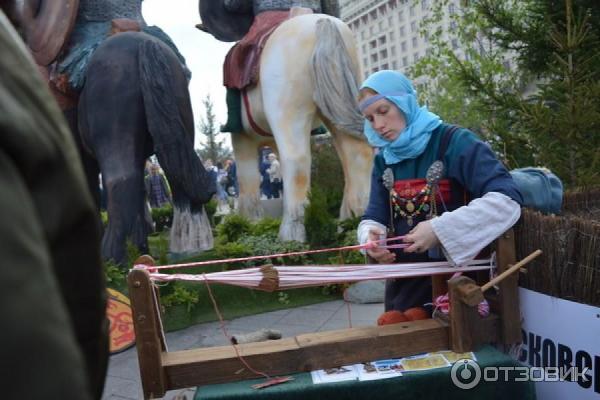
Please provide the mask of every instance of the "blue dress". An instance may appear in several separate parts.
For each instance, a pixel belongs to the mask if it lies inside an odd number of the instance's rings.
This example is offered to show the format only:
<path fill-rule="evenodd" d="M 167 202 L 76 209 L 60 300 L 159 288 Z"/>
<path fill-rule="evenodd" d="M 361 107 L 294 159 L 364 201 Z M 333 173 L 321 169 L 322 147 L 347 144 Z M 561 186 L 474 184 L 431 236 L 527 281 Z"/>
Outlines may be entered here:
<path fill-rule="evenodd" d="M 428 145 L 419 157 L 386 166 L 383 156 L 379 154 L 375 157 L 371 183 L 369 203 L 362 219 L 375 221 L 386 226 L 396 235 L 404 235 L 420 222 L 425 220 L 430 211 L 430 201 L 422 206 L 423 198 L 418 198 L 429 168 L 439 157 L 444 163 L 445 171 L 435 198 L 435 205 L 438 215 L 465 205 L 471 200 L 480 197 L 489 192 L 500 192 L 522 205 L 522 197 L 511 176 L 487 144 L 478 139 L 474 133 L 460 127 L 449 136 L 445 153 L 439 154 L 442 140 L 451 125 L 443 124 L 434 130 Z M 431 302 L 431 277 L 395 279 L 386 281 L 385 310 L 403 310 Z M 401 250 L 396 250 L 396 262 L 415 262 L 438 261 L 442 258 L 433 252 L 415 253 L 405 253 Z M 392 169 L 394 180 L 394 188 L 401 202 L 391 202 L 390 191 L 385 187 L 382 177 L 386 168 Z M 407 209 L 413 210 L 423 207 L 418 215 L 406 218 Z M 409 207 L 408 202 L 414 203 Z"/>

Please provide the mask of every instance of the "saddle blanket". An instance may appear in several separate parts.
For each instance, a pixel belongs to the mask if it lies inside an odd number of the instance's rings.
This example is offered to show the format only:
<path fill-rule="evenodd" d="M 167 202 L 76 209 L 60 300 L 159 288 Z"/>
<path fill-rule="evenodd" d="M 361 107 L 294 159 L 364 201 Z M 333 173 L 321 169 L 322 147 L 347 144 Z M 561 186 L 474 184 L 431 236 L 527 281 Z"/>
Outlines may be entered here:
<path fill-rule="evenodd" d="M 258 14 L 255 18 L 247 34 L 235 45 L 230 50 L 225 59 L 223 67 L 224 86 L 230 89 L 243 89 L 258 82 L 258 76 L 260 61 L 260 56 L 267 40 L 274 31 L 279 25 L 290 17 L 290 11 L 266 11 Z"/>

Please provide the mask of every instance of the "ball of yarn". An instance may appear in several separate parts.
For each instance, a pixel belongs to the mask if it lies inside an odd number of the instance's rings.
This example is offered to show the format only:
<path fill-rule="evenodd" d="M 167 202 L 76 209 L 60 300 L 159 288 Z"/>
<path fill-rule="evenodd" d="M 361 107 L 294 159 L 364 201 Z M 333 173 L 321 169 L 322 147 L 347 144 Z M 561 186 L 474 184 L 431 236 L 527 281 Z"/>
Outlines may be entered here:
<path fill-rule="evenodd" d="M 430 318 L 429 313 L 422 307 L 414 307 L 404 311 L 404 315 L 410 320 L 412 321 L 428 319 Z"/>
<path fill-rule="evenodd" d="M 377 322 L 378 326 L 398 323 L 409 321 L 409 319 L 401 312 L 396 310 L 393 310 L 382 313 L 378 318 Z"/>

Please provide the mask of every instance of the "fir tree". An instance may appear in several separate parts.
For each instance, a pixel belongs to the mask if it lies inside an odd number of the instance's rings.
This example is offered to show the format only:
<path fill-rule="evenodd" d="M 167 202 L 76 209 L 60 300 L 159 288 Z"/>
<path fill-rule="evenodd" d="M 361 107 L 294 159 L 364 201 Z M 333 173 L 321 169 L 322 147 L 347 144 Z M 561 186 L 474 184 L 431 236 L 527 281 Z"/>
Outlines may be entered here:
<path fill-rule="evenodd" d="M 229 148 L 225 147 L 223 138 L 221 138 L 222 133 L 220 132 L 216 123 L 216 118 L 213 109 L 213 104 L 210 95 L 208 95 L 202 100 L 205 110 L 205 115 L 200 122 L 200 131 L 206 138 L 204 146 L 197 151 L 199 155 L 203 160 L 210 159 L 215 163 L 224 159 L 230 156 L 231 152 Z"/>
<path fill-rule="evenodd" d="M 491 0 L 474 0 L 465 2 L 462 12 L 451 16 L 453 32 L 457 34 L 462 55 L 449 46 L 446 33 L 439 23 L 447 9 L 447 1 L 436 2 L 433 11 L 422 27 L 423 33 L 428 32 L 433 52 L 418 63 L 412 73 L 430 77 L 430 85 L 421 89 L 431 108 L 449 121 L 473 128 L 491 142 L 511 167 L 538 165 L 549 167 L 569 186 L 582 186 L 599 183 L 600 165 L 600 58 L 599 34 L 600 30 L 600 2 L 585 0 L 509 0 L 500 2 Z"/>

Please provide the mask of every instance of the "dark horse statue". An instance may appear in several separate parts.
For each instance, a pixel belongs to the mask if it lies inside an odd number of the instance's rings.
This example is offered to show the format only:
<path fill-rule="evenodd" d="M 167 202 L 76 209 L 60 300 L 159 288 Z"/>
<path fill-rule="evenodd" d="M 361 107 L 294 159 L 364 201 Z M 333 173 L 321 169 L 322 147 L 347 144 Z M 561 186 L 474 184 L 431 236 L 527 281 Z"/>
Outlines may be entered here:
<path fill-rule="evenodd" d="M 102 244 L 102 258 L 123 264 L 127 258 L 126 243 L 128 239 L 143 252 L 148 251 L 147 238 L 151 228 L 147 222 L 144 180 L 145 159 L 155 153 L 166 174 L 173 194 L 174 214 L 170 247 L 173 252 L 199 251 L 212 247 L 212 234 L 203 206 L 215 193 L 215 186 L 194 150 L 194 123 L 189 95 L 187 69 L 184 61 L 167 35 L 158 28 L 147 26 L 141 15 L 141 0 L 26 0 L 24 14 L 28 20 L 25 33 L 34 58 L 48 75 L 49 84 L 58 99 L 78 143 L 91 192 L 99 203 L 99 172 L 107 195 L 108 225 L 104 233 Z"/>
<path fill-rule="evenodd" d="M 194 139 L 194 124 L 186 77 L 178 59 L 170 48 L 157 39 L 141 32 L 126 32 L 109 37 L 96 50 L 87 67 L 86 82 L 80 94 L 77 116 L 80 137 L 91 188 L 98 188 L 97 161 L 107 195 L 108 226 L 103 238 L 102 253 L 104 258 L 122 262 L 125 257 L 124 243 L 128 237 L 143 251 L 147 251 L 148 224 L 144 221 L 145 209 L 144 162 L 151 154 L 155 153 L 170 182 L 175 210 L 172 240 L 193 241 L 193 238 L 174 238 L 173 235 L 210 235 L 210 225 L 202 222 L 203 204 L 209 201 L 216 188 L 193 149 Z M 196 228 L 207 232 L 193 232 L 194 219 Z"/>

